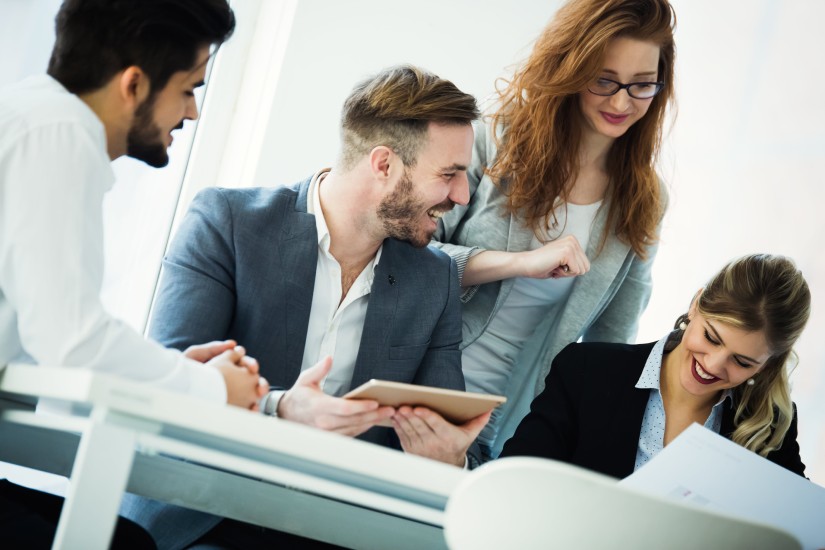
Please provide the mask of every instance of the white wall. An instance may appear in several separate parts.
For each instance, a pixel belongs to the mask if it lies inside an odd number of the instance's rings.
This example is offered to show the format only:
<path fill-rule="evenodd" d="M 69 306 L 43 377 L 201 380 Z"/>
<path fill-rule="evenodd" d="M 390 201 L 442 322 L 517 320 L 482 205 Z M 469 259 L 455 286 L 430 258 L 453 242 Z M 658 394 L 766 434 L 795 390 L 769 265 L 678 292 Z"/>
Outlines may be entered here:
<path fill-rule="evenodd" d="M 25 77 L 45 72 L 54 39 L 53 18 L 62 0 L 0 0 L 0 52 L 4 52 L 0 59 L 0 86 L 4 86 Z"/>
<path fill-rule="evenodd" d="M 457 0 L 446 2 L 435 0 L 390 3 L 371 0 L 332 1 L 324 0 L 299 0 L 264 143 L 266 153 L 251 184 L 273 186 L 293 183 L 334 162 L 337 154 L 340 107 L 356 82 L 389 65 L 407 63 L 419 65 L 453 81 L 461 89 L 482 99 L 492 93 L 494 79 L 506 73 L 506 68 L 527 55 L 532 41 L 559 2 L 530 0 L 513 2 Z"/>

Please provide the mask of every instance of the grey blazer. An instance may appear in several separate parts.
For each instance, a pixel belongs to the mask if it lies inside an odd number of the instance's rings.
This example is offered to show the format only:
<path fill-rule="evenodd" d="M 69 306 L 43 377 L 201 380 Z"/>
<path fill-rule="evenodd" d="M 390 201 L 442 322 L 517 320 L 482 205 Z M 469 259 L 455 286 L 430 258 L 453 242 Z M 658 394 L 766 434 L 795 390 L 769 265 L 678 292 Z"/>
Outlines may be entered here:
<path fill-rule="evenodd" d="M 164 271 L 150 329 L 150 336 L 167 346 L 183 349 L 193 344 L 231 338 L 245 346 L 249 355 L 258 359 L 262 374 L 274 386 L 290 388 L 300 373 L 314 287 L 318 249 L 315 216 L 306 212 L 310 179 L 288 188 L 206 189 L 197 194 L 164 259 Z M 377 266 L 351 384 L 353 388 L 372 378 L 464 390 L 459 347 L 461 339 L 459 288 L 455 263 L 445 254 L 429 248 L 416 248 L 405 242 L 387 238 Z M 221 521 L 218 517 L 126 494 L 120 513 L 149 530 L 160 549 L 177 549 L 189 545 Z M 361 435 L 360 439 L 395 448 L 401 448 L 393 429 L 376 427 Z M 468 453 L 471 464 L 480 463 L 480 451 L 475 444 Z"/>
<path fill-rule="evenodd" d="M 567 301 L 556 306 L 526 343 L 517 359 L 505 393 L 509 401 L 496 410 L 491 421 L 498 425 L 498 434 L 490 452 L 495 458 L 528 411 L 531 401 L 541 392 L 553 358 L 565 345 L 578 340 L 629 343 L 635 339 L 639 318 L 648 302 L 651 290 L 651 266 L 657 249 L 655 245 L 648 248 L 647 260 L 641 260 L 628 245 L 611 233 L 599 253 L 599 246 L 607 219 L 607 208 L 603 207 L 597 213 L 585 251 L 592 267 L 586 275 L 576 278 Z M 478 250 L 492 250 L 518 252 L 528 250 L 533 233 L 515 217 L 506 213 L 506 197 L 483 171 L 497 155 L 491 127 L 476 122 L 473 160 L 468 171 L 471 198 L 468 206 L 457 206 L 442 218 L 432 244 L 456 259 L 460 278 L 468 259 Z M 506 299 L 514 283 L 512 279 L 466 288 L 462 296 L 463 314 L 462 350 L 480 336 Z M 662 198 L 667 196 L 662 184 Z"/>
<path fill-rule="evenodd" d="M 236 189 L 206 188 L 196 196 L 164 260 L 164 272 L 150 327 L 150 336 L 166 346 L 183 349 L 192 344 L 230 338 L 245 346 L 249 355 L 259 360 L 262 375 L 275 387 L 290 388 L 300 373 L 312 301 L 318 252 L 315 216 L 306 212 L 309 179 L 293 187 Z M 372 378 L 464 390 L 459 347 L 461 339 L 459 290 L 456 269 L 448 256 L 430 248 L 416 248 L 405 242 L 386 238 L 371 290 L 361 341 L 350 387 L 354 388 Z M 380 444 L 398 446 L 391 428 L 375 428 L 361 438 Z"/>

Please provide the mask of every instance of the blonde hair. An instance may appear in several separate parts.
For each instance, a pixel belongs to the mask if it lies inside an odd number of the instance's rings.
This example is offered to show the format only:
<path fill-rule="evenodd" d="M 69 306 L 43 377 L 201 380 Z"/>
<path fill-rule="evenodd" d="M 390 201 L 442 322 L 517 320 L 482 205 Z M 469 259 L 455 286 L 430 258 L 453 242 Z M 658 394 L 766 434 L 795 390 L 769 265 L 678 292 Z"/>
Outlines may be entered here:
<path fill-rule="evenodd" d="M 664 203 L 654 165 L 660 146 L 666 108 L 673 96 L 675 14 L 667 0 L 572 0 L 563 6 L 539 37 L 530 56 L 499 94 L 500 107 L 492 117 L 494 126 L 503 125 L 504 133 L 498 145 L 497 157 L 487 172 L 508 196 L 508 211 L 523 216 L 527 227 L 537 231 L 553 219 L 557 199 L 565 199 L 570 183 L 576 180 L 578 169 L 578 148 L 581 136 L 578 94 L 599 76 L 607 47 L 615 38 L 626 37 L 651 42 L 659 46 L 658 79 L 665 83 L 660 93 L 652 99 L 648 112 L 614 143 L 608 154 L 607 169 L 610 176 L 608 219 L 602 239 L 602 246 L 611 230 L 641 258 L 645 258 L 647 246 L 657 241 L 657 225 L 663 214 Z"/>
<path fill-rule="evenodd" d="M 779 448 L 793 419 L 793 409 L 788 378 L 789 370 L 797 363 L 793 347 L 809 319 L 811 295 L 806 281 L 791 259 L 782 256 L 763 254 L 754 254 L 737 259 L 725 266 L 707 285 L 696 302 L 697 311 L 703 316 L 748 332 L 763 331 L 772 354 L 763 367 L 753 378 L 754 385 L 742 384 L 733 389 L 736 408 L 732 441 L 763 456 Z"/>
<path fill-rule="evenodd" d="M 340 163 L 342 169 L 349 170 L 363 156 L 367 154 L 376 146 L 383 145 L 392 149 L 401 159 L 406 166 L 414 166 L 418 153 L 427 135 L 429 123 L 468 125 L 478 118 L 479 114 L 475 98 L 461 91 L 451 82 L 419 68 L 409 65 L 402 65 L 388 68 L 356 85 L 344 104 L 342 112 L 342 156 Z"/>

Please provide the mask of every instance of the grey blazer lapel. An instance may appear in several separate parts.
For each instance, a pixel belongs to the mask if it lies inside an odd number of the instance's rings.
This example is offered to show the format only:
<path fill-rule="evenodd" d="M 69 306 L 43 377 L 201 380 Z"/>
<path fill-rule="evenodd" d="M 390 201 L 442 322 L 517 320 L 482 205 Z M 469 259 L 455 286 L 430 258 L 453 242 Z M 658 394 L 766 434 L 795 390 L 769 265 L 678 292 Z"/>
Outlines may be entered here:
<path fill-rule="evenodd" d="M 532 230 L 525 226 L 517 220 L 510 214 L 509 219 L 508 242 L 505 250 L 509 252 L 522 252 L 528 250 L 530 244 L 532 240 L 533 234 Z"/>
<path fill-rule="evenodd" d="M 400 290 L 403 288 L 406 295 L 414 292 L 416 282 L 394 267 L 398 265 L 398 243 L 388 238 L 384 243 L 380 261 L 375 270 L 375 275 L 371 289 L 360 345 L 354 369 L 351 387 L 354 388 L 372 378 L 381 378 L 382 367 L 386 367 L 384 362 L 389 356 L 389 339 L 396 314 Z"/>
<path fill-rule="evenodd" d="M 593 224 L 586 251 L 592 267 L 591 271 L 583 276 L 579 276 L 574 283 L 571 293 L 565 305 L 560 322 L 560 329 L 575 332 L 568 341 L 575 341 L 580 335 L 581 328 L 587 325 L 590 319 L 600 314 L 603 304 L 607 302 L 609 286 L 616 280 L 617 274 L 624 264 L 630 250 L 629 245 L 622 242 L 613 235 L 609 235 L 602 250 L 598 250 L 607 219 L 607 205 L 604 205 L 598 212 Z M 600 259 L 598 263 L 592 261 L 598 252 Z"/>
<path fill-rule="evenodd" d="M 285 213 L 278 248 L 281 259 L 286 307 L 283 311 L 285 360 L 284 368 L 288 380 L 294 381 L 300 372 L 312 303 L 318 253 L 318 244 L 315 217 L 307 212 L 307 197 L 310 179 L 301 184 L 294 208 L 288 206 Z"/>
<path fill-rule="evenodd" d="M 533 237 L 533 231 L 528 228 L 517 220 L 513 214 L 509 214 L 509 221 L 508 236 L 506 246 L 500 248 L 492 247 L 493 250 L 504 250 L 508 252 L 522 252 L 528 250 Z M 497 294 L 497 299 L 493 311 L 497 311 L 507 297 L 515 282 L 514 277 L 500 281 L 501 287 Z"/>

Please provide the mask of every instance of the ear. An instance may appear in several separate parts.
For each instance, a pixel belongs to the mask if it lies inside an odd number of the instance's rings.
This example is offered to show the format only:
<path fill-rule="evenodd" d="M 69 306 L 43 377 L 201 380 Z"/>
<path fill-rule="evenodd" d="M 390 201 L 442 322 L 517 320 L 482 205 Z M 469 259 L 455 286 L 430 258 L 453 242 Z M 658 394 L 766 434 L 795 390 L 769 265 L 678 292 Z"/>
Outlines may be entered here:
<path fill-rule="evenodd" d="M 704 288 L 700 288 L 696 293 L 693 298 L 691 302 L 688 314 L 688 320 L 692 319 L 695 315 L 697 306 L 698 299 L 699 299 L 703 292 Z"/>
<path fill-rule="evenodd" d="M 136 110 L 139 105 L 148 98 L 150 91 L 150 80 L 144 71 L 139 66 L 129 66 L 121 72 L 117 78 L 117 88 L 121 99 L 124 105 L 132 111 Z"/>
<path fill-rule="evenodd" d="M 394 153 L 389 147 L 383 146 L 376 146 L 369 154 L 369 165 L 374 177 L 381 181 L 389 181 L 391 173 L 391 166 L 395 157 Z"/>

